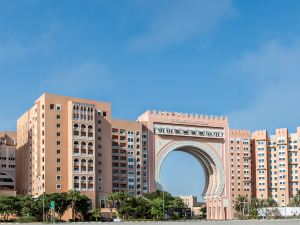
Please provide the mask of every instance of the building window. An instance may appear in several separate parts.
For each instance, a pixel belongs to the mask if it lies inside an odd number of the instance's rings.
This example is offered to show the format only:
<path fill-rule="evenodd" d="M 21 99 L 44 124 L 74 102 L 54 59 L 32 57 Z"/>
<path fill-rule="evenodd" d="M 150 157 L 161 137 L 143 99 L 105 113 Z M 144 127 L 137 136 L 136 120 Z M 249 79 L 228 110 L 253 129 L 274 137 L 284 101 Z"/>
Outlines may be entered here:
<path fill-rule="evenodd" d="M 56 180 L 61 180 L 61 175 L 57 175 L 56 178 Z"/>
<path fill-rule="evenodd" d="M 58 115 L 55 117 L 59 120 L 60 119 L 60 115 Z"/>
<path fill-rule="evenodd" d="M 57 157 L 57 163 L 60 163 L 61 162 L 59 157 L 58 159 Z"/>
<path fill-rule="evenodd" d="M 57 167 L 57 172 L 60 172 L 61 168 L 59 167 Z"/>
<path fill-rule="evenodd" d="M 60 132 L 57 132 L 57 137 L 60 137 Z"/>
<path fill-rule="evenodd" d="M 61 184 L 56 184 L 56 189 L 61 189 Z"/>
<path fill-rule="evenodd" d="M 61 111 L 61 105 L 59 104 L 56 105 L 56 110 L 59 111 Z"/>
<path fill-rule="evenodd" d="M 57 154 L 60 154 L 60 150 L 57 150 Z"/>
<path fill-rule="evenodd" d="M 54 108 L 54 104 L 50 104 L 50 110 L 53 110 Z"/>
<path fill-rule="evenodd" d="M 57 145 L 60 145 L 60 141 L 57 141 Z"/>
<path fill-rule="evenodd" d="M 60 128 L 60 124 L 57 124 L 57 128 Z"/>

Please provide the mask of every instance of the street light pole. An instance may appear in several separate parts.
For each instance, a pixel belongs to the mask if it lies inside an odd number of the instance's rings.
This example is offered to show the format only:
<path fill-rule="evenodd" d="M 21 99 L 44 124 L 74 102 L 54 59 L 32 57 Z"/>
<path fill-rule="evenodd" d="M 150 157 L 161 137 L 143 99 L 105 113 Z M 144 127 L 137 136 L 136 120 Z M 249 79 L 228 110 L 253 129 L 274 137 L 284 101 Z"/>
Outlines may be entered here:
<path fill-rule="evenodd" d="M 165 218 L 165 209 L 164 211 L 165 205 L 164 193 L 164 189 L 162 187 L 163 193 L 163 221 Z"/>
<path fill-rule="evenodd" d="M 286 186 L 285 188 L 285 220 L 287 217 L 287 198 L 286 194 L 287 190 L 286 192 Z"/>
<path fill-rule="evenodd" d="M 45 220 L 45 192 L 43 188 L 43 199 L 42 203 L 43 205 L 43 223 Z M 41 180 L 39 176 L 36 176 L 36 177 L 39 181 L 41 185 Z"/>

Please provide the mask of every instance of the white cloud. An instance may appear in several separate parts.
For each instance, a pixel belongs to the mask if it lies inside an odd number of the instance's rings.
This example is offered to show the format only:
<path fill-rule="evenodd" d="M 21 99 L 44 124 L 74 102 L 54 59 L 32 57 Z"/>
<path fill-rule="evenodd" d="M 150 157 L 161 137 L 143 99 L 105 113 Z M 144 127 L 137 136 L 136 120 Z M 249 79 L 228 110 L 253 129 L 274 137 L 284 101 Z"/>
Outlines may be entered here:
<path fill-rule="evenodd" d="M 299 103 L 300 95 L 300 42 L 295 42 L 288 44 L 276 40 L 272 40 L 262 45 L 256 52 L 248 53 L 225 68 L 226 74 L 234 74 L 234 76 L 243 76 L 249 78 L 254 79 L 255 85 L 253 88 L 255 97 L 245 108 L 231 113 L 230 118 L 232 127 L 242 128 L 254 130 L 259 129 L 269 129 L 272 134 L 275 128 L 282 127 L 287 127 L 295 130 L 296 126 L 300 126 L 300 107 Z"/>
<path fill-rule="evenodd" d="M 192 0 L 186 1 L 176 0 L 170 2 L 164 9 L 160 9 L 158 4 L 157 10 L 159 13 L 153 18 L 145 32 L 131 40 L 131 48 L 136 51 L 156 51 L 175 44 L 179 44 L 195 37 L 201 34 L 209 32 L 214 29 L 219 22 L 224 18 L 228 16 L 232 16 L 235 12 L 232 2 L 232 0 Z"/>

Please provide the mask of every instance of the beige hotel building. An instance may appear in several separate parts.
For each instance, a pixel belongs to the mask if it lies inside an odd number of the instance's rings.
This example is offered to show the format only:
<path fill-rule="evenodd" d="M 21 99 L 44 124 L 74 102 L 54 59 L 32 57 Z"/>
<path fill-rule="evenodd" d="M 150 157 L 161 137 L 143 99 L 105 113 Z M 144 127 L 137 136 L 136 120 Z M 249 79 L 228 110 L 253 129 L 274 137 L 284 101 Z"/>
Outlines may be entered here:
<path fill-rule="evenodd" d="M 251 197 L 265 198 L 272 197 L 282 206 L 286 205 L 299 189 L 299 148 L 300 128 L 294 133 L 289 133 L 287 129 L 277 129 L 274 135 L 269 135 L 265 130 L 252 133 L 248 130 L 229 129 L 228 118 L 203 115 L 166 112 L 146 111 L 135 121 L 129 121 L 112 119 L 111 103 L 48 94 L 44 94 L 35 101 L 32 107 L 19 118 L 17 122 L 16 181 L 16 189 L 18 194 L 29 194 L 37 196 L 43 193 L 66 192 L 72 189 L 78 190 L 89 197 L 92 201 L 94 207 L 106 208 L 106 196 L 113 192 L 120 191 L 125 191 L 133 195 L 139 195 L 162 188 L 159 182 L 161 165 L 167 154 L 174 150 L 179 150 L 192 155 L 201 163 L 206 175 L 203 195 L 208 207 L 208 219 L 231 219 L 236 198 L 240 195 Z"/>

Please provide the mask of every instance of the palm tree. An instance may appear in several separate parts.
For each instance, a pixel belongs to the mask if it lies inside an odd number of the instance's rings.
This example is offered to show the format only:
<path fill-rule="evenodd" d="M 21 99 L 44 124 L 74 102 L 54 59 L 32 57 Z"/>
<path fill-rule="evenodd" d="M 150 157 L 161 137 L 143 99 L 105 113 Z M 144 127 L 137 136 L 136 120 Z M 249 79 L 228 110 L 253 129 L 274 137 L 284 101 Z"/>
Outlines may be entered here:
<path fill-rule="evenodd" d="M 243 213 L 244 213 L 244 211 L 246 204 L 248 201 L 247 197 L 242 195 L 239 195 L 235 202 L 235 210 L 240 212 Z"/>
<path fill-rule="evenodd" d="M 290 203 L 289 206 L 295 207 L 299 207 L 300 205 L 300 190 L 298 190 L 296 195 L 292 198 Z"/>
<path fill-rule="evenodd" d="M 71 203 L 72 215 L 72 220 L 75 221 L 75 206 L 76 202 L 80 200 L 81 199 L 81 195 L 79 191 L 75 190 L 70 190 L 68 193 L 68 198 Z"/>
<path fill-rule="evenodd" d="M 276 207 L 277 206 L 277 202 L 272 198 L 270 197 L 266 199 L 266 206 L 269 207 Z"/>

